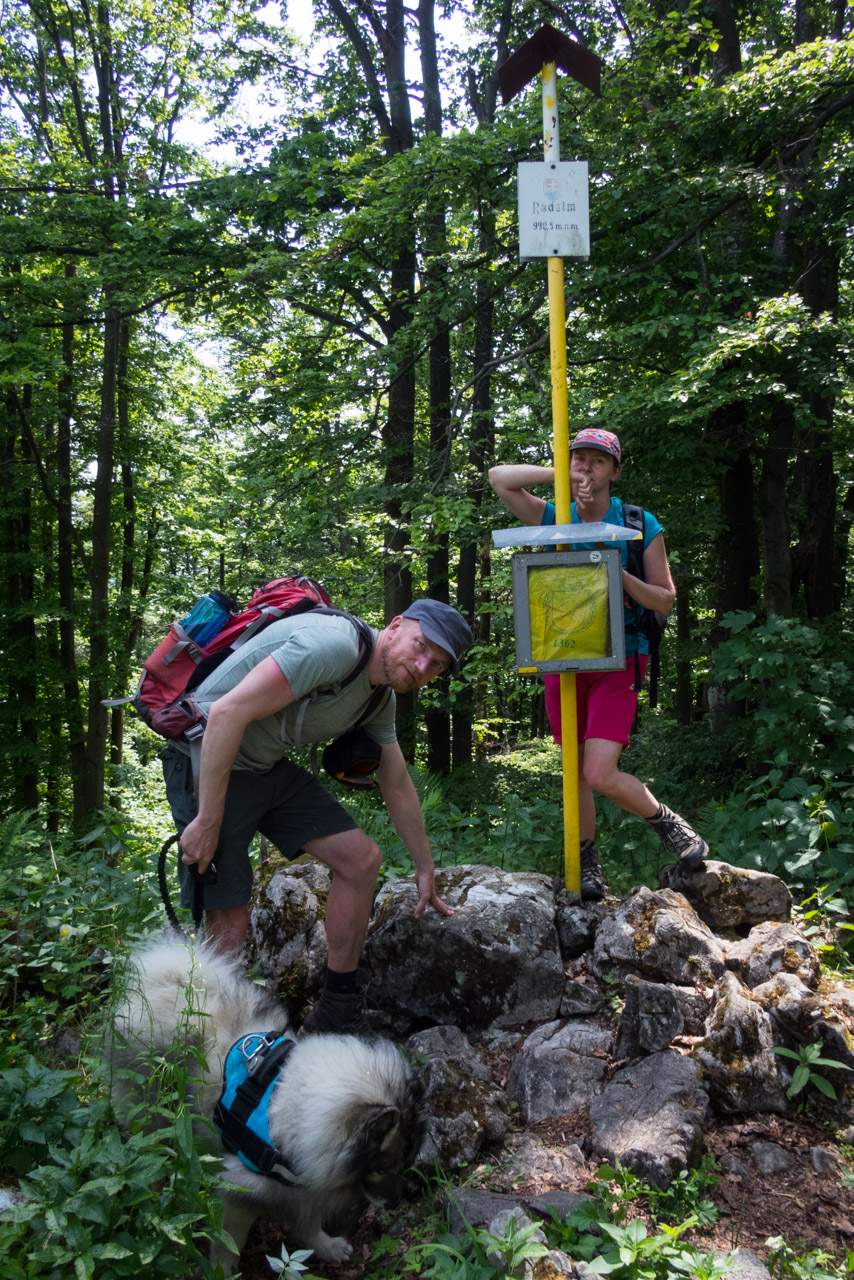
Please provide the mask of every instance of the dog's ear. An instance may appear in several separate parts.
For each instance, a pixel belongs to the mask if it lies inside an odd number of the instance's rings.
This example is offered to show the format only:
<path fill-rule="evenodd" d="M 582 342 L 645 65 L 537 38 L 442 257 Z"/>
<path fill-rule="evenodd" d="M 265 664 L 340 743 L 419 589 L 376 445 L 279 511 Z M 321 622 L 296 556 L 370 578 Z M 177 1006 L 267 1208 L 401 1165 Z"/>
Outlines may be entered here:
<path fill-rule="evenodd" d="M 387 1136 L 397 1124 L 400 1118 L 400 1111 L 395 1105 L 371 1107 L 363 1119 L 362 1132 L 362 1140 L 367 1147 L 379 1150 Z"/>

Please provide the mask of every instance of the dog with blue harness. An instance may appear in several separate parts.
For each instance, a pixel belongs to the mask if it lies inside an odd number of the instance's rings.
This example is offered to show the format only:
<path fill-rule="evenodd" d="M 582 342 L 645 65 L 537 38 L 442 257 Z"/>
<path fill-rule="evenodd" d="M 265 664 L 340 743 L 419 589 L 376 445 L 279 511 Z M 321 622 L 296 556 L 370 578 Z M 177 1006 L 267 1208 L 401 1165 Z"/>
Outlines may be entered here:
<path fill-rule="evenodd" d="M 198 1118 L 199 1140 L 209 1135 L 211 1120 L 219 1137 L 228 1187 L 221 1192 L 224 1202 L 223 1227 L 237 1245 L 238 1255 L 218 1241 L 211 1246 L 211 1262 L 231 1276 L 252 1225 L 259 1217 L 284 1225 L 291 1245 L 311 1249 L 320 1261 L 345 1262 L 353 1250 L 344 1235 L 330 1235 L 325 1228 L 349 1220 L 365 1201 L 391 1208 L 401 1197 L 406 1172 L 416 1160 L 424 1132 L 423 1088 L 395 1046 L 386 1040 L 334 1034 L 294 1036 L 285 1025 L 281 1006 L 269 991 L 248 979 L 241 964 L 211 948 L 172 938 L 153 943 L 133 956 L 132 980 L 117 1010 L 111 1056 L 115 1067 L 132 1069 L 114 1072 L 113 1100 L 119 1118 L 135 1103 L 139 1080 L 159 1057 L 185 1052 L 188 1062 L 202 1061 L 200 1081 L 190 1102 Z"/>

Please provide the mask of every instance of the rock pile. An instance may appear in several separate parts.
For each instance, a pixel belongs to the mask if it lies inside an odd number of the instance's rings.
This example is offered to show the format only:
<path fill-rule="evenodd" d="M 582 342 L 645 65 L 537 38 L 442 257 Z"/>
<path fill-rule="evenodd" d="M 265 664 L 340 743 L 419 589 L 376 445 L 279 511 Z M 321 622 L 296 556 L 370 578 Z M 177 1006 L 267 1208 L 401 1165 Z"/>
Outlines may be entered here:
<path fill-rule="evenodd" d="M 455 909 L 447 919 L 432 913 L 414 921 L 415 887 L 411 877 L 387 882 L 378 894 L 363 961 L 371 974 L 371 1003 L 376 1030 L 403 1042 L 424 1073 L 431 1119 L 420 1162 L 450 1168 L 475 1161 L 484 1148 L 512 1140 L 516 1163 L 525 1163 L 525 1142 L 508 1133 L 512 1106 L 527 1126 L 585 1109 L 590 1120 L 585 1143 L 545 1157 L 572 1166 L 616 1160 L 661 1188 L 702 1155 L 704 1130 L 717 1117 L 734 1113 L 791 1113 L 795 1105 L 787 1096 L 796 1062 L 773 1051 L 822 1043 L 824 1055 L 854 1069 L 854 989 L 823 979 L 818 954 L 791 919 L 791 897 L 782 880 L 714 861 L 692 877 L 664 867 L 659 890 L 638 886 L 625 900 L 586 905 L 547 876 L 468 864 L 437 871 L 437 893 Z M 278 870 L 259 888 L 252 910 L 252 933 L 261 968 L 297 1018 L 318 992 L 325 961 L 323 906 L 330 881 L 324 868 L 309 862 Z M 833 1119 L 841 1126 L 854 1119 L 854 1071 L 821 1068 L 836 1090 Z M 507 1066 L 498 1076 L 489 1066 L 497 1059 Z M 531 1158 L 544 1158 L 533 1143 Z"/>

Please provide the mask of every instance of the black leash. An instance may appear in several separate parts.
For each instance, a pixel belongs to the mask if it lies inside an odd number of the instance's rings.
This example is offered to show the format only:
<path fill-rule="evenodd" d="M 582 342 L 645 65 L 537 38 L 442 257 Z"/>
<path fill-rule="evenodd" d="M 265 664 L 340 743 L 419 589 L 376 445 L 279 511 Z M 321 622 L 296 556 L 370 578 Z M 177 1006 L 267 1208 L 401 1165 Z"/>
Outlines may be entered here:
<path fill-rule="evenodd" d="M 177 832 L 165 841 L 159 853 L 157 866 L 158 882 L 167 917 L 173 929 L 187 937 L 191 936 L 175 913 L 169 891 L 166 872 L 167 854 L 171 846 L 180 840 L 180 836 Z M 215 884 L 217 880 L 216 867 L 212 862 L 204 874 L 199 874 L 197 863 L 190 863 L 188 868 L 194 882 L 192 916 L 196 934 L 200 930 L 204 914 L 204 885 Z"/>

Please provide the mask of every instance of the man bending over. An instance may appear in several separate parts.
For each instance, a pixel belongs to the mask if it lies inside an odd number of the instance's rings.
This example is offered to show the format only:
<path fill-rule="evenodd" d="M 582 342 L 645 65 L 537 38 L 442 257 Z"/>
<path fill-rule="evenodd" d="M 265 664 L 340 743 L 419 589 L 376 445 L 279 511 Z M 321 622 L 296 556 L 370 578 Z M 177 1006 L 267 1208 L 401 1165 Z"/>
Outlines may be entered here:
<path fill-rule="evenodd" d="M 426 598 L 416 602 L 375 635 L 370 660 L 355 679 L 343 684 L 356 665 L 360 647 L 355 626 L 346 618 L 310 612 L 274 622 L 233 653 L 193 693 L 194 700 L 207 716 L 196 799 L 188 748 L 173 742 L 163 756 L 167 795 L 181 839 L 182 904 L 190 907 L 194 890 L 187 868 L 193 863 L 201 875 L 215 861 L 217 882 L 204 885 L 205 933 L 221 950 L 240 952 L 247 931 L 253 875 L 248 848 L 257 831 L 267 837 L 288 859 L 306 851 L 333 871 L 325 918 L 329 963 L 323 993 L 303 1022 L 303 1031 L 357 1031 L 362 1020 L 364 987 L 358 965 L 370 917 L 382 852 L 320 782 L 287 757 L 294 744 L 325 742 L 360 724 L 382 747 L 376 776 L 393 824 L 413 860 L 418 897 L 414 915 L 419 919 L 428 907 L 445 916 L 453 912 L 435 893 L 433 861 L 416 792 L 395 735 L 395 694 L 415 691 L 456 664 L 473 639 L 468 623 L 454 608 Z M 362 721 L 378 685 L 393 691 Z"/>

